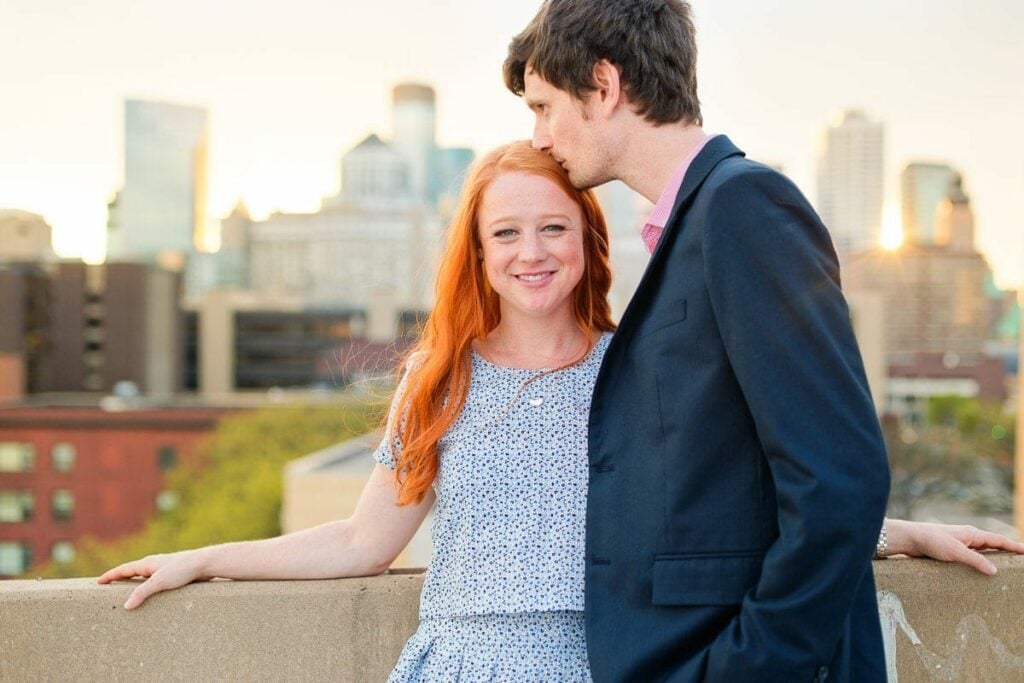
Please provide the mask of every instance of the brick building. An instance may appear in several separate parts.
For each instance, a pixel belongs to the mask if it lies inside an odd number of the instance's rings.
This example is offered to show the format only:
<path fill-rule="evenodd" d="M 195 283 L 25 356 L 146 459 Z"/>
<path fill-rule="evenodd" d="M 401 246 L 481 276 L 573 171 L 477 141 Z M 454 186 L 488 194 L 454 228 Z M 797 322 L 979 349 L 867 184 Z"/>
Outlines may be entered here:
<path fill-rule="evenodd" d="M 995 358 L 962 359 L 954 353 L 920 353 L 910 362 L 891 365 L 888 369 L 888 384 L 886 400 L 886 412 L 914 424 L 922 423 L 925 419 L 929 401 L 936 397 L 952 395 L 975 398 L 994 404 L 1003 404 L 1009 396 L 1008 376 L 1004 363 Z"/>
<path fill-rule="evenodd" d="M 140 530 L 157 510 L 173 506 L 175 500 L 163 490 L 164 474 L 172 469 L 200 458 L 199 443 L 231 409 L 203 407 L 128 408 L 116 405 L 60 406 L 22 406 L 0 407 L 0 577 L 17 575 L 36 562 L 72 560 L 77 542 L 86 536 L 109 540 Z"/>

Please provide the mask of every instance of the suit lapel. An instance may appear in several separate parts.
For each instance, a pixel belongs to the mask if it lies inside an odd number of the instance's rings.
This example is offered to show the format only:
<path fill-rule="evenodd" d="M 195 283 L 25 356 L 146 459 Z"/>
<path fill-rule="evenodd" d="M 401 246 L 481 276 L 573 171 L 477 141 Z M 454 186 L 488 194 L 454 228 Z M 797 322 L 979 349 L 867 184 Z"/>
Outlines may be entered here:
<path fill-rule="evenodd" d="M 660 271 L 662 261 L 667 258 L 666 254 L 683 229 L 683 217 L 687 208 L 701 186 L 718 163 L 731 156 L 744 156 L 743 152 L 724 135 L 717 135 L 709 141 L 692 162 L 685 175 L 663 234 L 649 261 L 635 292 L 622 316 L 616 338 L 631 335 L 639 309 L 656 294 L 658 283 L 654 274 Z"/>
<path fill-rule="evenodd" d="M 686 172 L 681 186 L 674 203 L 673 208 L 665 227 L 665 231 L 652 256 L 651 261 L 655 260 L 664 245 L 668 242 L 668 234 L 681 231 L 681 222 L 680 217 L 700 187 L 717 164 L 724 159 L 736 155 L 744 156 L 743 152 L 731 142 L 726 135 L 715 135 L 705 146 L 695 158 Z"/>

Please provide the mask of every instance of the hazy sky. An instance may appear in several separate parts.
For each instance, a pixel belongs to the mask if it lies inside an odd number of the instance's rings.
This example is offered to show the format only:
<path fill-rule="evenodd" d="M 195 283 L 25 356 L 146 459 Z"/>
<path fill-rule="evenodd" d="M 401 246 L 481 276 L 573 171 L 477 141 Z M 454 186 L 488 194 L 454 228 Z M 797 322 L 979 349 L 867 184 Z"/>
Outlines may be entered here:
<path fill-rule="evenodd" d="M 437 89 L 439 143 L 484 148 L 530 134 L 531 119 L 524 105 L 502 88 L 500 67 L 509 38 L 526 24 L 540 3 L 536 0 L 388 0 L 362 3 L 343 0 L 236 1 L 94 0 L 88 3 L 46 0 L 0 0 L 0 205 L 40 212 L 52 223 L 59 252 L 97 258 L 102 252 L 106 200 L 122 183 L 123 99 L 132 96 L 207 106 L 211 124 L 211 211 L 222 217 L 241 196 L 258 217 L 274 209 L 314 210 L 321 196 L 337 191 L 339 155 L 372 131 L 390 135 L 390 88 L 396 82 L 416 79 Z M 856 106 L 886 123 L 887 198 L 895 206 L 899 168 L 910 159 L 947 161 L 963 171 L 976 214 L 980 245 L 1004 285 L 1024 285 L 1024 4 L 1019 0 L 863 0 L 859 2 L 694 0 L 700 47 L 700 88 L 707 130 L 726 133 L 753 158 L 781 165 L 813 199 L 815 146 L 818 132 L 836 110 Z"/>

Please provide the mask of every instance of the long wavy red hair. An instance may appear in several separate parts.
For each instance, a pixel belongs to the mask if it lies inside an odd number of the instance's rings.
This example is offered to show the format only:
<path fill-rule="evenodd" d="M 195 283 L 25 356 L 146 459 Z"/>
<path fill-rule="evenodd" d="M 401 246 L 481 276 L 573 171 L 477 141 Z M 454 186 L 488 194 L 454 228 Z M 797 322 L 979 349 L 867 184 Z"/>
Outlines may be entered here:
<path fill-rule="evenodd" d="M 554 182 L 581 208 L 585 225 L 583 236 L 585 270 L 573 294 L 576 324 L 587 336 L 614 329 L 607 297 L 611 283 L 607 225 L 597 199 L 590 190 L 582 191 L 574 188 L 561 166 L 546 153 L 533 149 L 528 141 L 519 141 L 497 148 L 477 161 L 467 176 L 458 208 L 447 233 L 446 244 L 437 276 L 434 307 L 425 324 L 420 338 L 406 360 L 406 387 L 394 408 L 393 432 L 387 435 L 394 447 L 400 505 L 420 502 L 437 476 L 439 465 L 438 442 L 459 416 L 470 386 L 470 353 L 473 340 L 483 340 L 500 322 L 500 299 L 488 284 L 479 252 L 478 214 L 484 193 L 492 181 L 503 172 L 522 172 L 540 175 Z"/>

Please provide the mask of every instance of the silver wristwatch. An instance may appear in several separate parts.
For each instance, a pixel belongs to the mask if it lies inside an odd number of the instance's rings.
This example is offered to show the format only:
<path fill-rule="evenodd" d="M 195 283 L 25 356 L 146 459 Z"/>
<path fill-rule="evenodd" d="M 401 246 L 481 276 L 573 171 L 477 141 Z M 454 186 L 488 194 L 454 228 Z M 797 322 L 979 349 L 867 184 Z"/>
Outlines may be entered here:
<path fill-rule="evenodd" d="M 884 522 L 883 522 L 875 550 L 874 559 L 884 559 L 887 557 L 888 549 L 888 541 L 887 530 Z"/>

